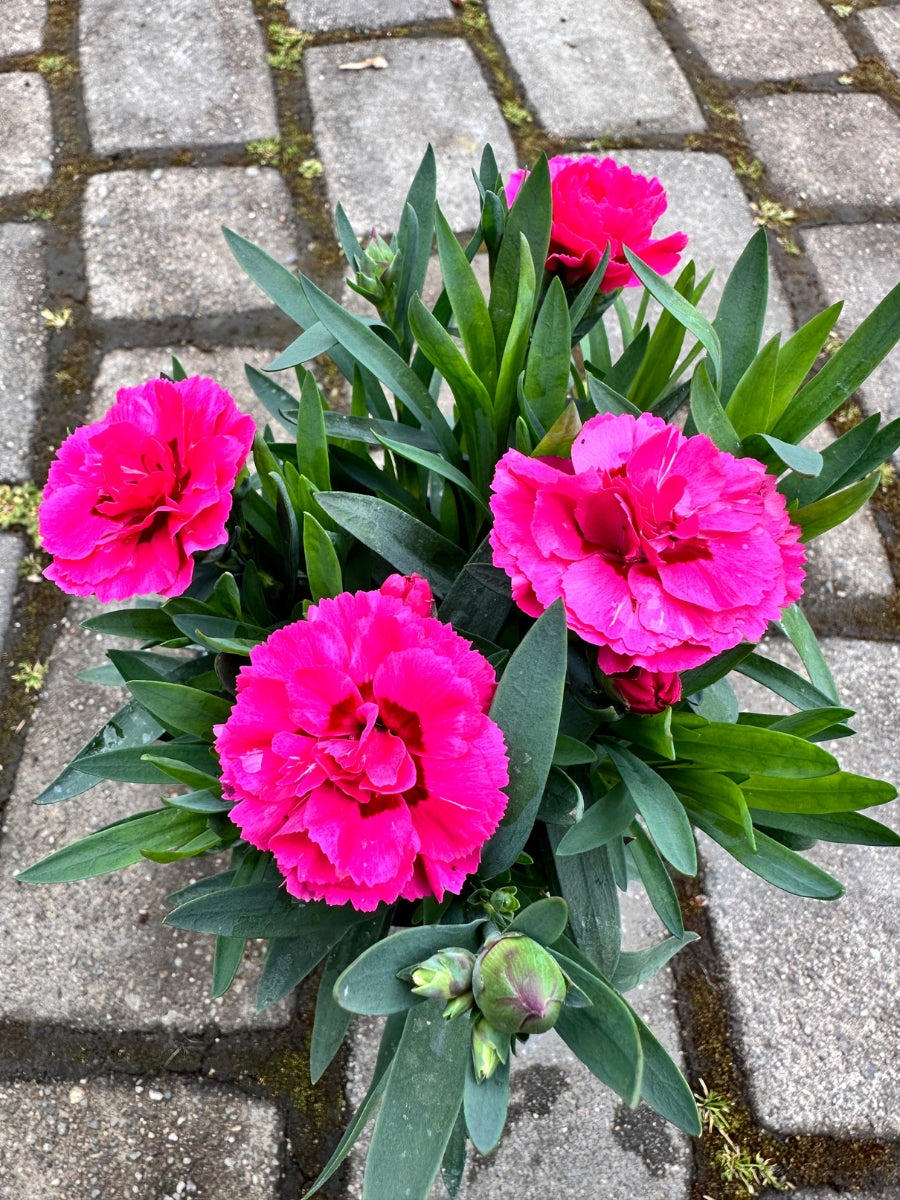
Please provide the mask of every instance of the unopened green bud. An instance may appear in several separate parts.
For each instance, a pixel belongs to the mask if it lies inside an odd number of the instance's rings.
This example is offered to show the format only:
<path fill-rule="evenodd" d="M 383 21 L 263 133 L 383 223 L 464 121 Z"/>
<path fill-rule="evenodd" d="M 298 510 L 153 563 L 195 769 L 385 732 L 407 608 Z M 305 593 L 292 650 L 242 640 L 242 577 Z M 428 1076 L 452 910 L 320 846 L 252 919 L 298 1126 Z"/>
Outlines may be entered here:
<path fill-rule="evenodd" d="M 550 954 L 532 938 L 513 932 L 503 935 L 484 946 L 476 959 L 473 975 L 473 989 L 477 1006 L 493 1027 L 505 1034 L 540 1033 L 553 1027 L 565 1000 L 567 985 L 562 971 Z"/>
<path fill-rule="evenodd" d="M 449 1021 L 466 1012 L 474 1006 L 474 997 L 472 991 L 470 990 L 450 1000 L 446 1005 L 442 1012 L 444 1020 Z"/>
<path fill-rule="evenodd" d="M 495 1029 L 481 1016 L 474 1022 L 472 1032 L 472 1045 L 473 1063 L 476 1081 L 482 1083 L 493 1075 L 501 1063 L 505 1063 L 508 1059 L 510 1044 L 510 1036 Z"/>
<path fill-rule="evenodd" d="M 427 998 L 438 998 L 448 1000 L 458 997 L 471 990 L 474 961 L 474 955 L 468 950 L 457 947 L 447 947 L 413 969 L 410 975 L 414 993 Z"/>

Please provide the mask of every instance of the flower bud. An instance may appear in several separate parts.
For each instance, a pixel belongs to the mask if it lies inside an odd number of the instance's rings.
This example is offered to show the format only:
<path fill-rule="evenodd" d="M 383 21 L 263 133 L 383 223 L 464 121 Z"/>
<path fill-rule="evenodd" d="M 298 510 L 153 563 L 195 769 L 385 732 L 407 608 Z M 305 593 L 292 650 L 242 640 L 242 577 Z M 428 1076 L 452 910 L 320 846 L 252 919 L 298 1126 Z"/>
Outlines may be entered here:
<path fill-rule="evenodd" d="M 451 1000 L 471 990 L 474 956 L 469 950 L 457 947 L 447 947 L 412 969 L 410 976 L 413 993 L 428 998 Z"/>
<path fill-rule="evenodd" d="M 554 1025 L 565 1000 L 567 985 L 562 971 L 550 954 L 531 938 L 513 932 L 505 934 L 484 946 L 475 961 L 472 985 L 476 1004 L 484 1016 L 495 1029 L 505 1034 L 538 1033 L 546 1031 Z"/>
<path fill-rule="evenodd" d="M 642 715 L 653 715 L 678 702 L 682 694 L 681 680 L 677 673 L 651 671 L 641 667 L 633 667 L 628 672 L 607 676 L 604 682 L 607 691 L 616 699 L 622 702 L 629 711 Z"/>
<path fill-rule="evenodd" d="M 483 1016 L 474 1021 L 472 1032 L 472 1049 L 474 1070 L 477 1083 L 481 1083 L 492 1076 L 500 1064 L 506 1062 L 509 1054 L 510 1040 L 508 1034 L 502 1033 L 491 1026 Z"/>
<path fill-rule="evenodd" d="M 449 1021 L 466 1012 L 474 1006 L 474 997 L 472 991 L 470 990 L 450 1000 L 449 1000 L 442 1011 L 442 1016 L 445 1021 Z"/>

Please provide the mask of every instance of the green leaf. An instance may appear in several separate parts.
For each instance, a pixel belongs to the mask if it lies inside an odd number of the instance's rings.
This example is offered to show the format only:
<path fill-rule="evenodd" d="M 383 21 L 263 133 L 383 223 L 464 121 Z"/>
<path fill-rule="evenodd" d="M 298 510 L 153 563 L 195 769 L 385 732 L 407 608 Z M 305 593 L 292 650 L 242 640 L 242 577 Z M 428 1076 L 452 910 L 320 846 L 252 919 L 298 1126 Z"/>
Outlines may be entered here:
<path fill-rule="evenodd" d="M 738 382 L 754 360 L 762 334 L 768 296 L 768 261 L 766 231 L 761 228 L 753 235 L 732 269 L 722 293 L 713 325 L 721 343 L 723 365 L 720 392 L 723 401 L 727 403 Z"/>
<path fill-rule="evenodd" d="M 462 1182 L 466 1163 L 468 1143 L 464 1112 L 460 1109 L 442 1158 L 440 1170 L 442 1182 L 451 1200 L 455 1200 Z"/>
<path fill-rule="evenodd" d="M 470 497 L 484 516 L 490 517 L 490 510 L 482 497 L 469 478 L 439 455 L 426 450 L 379 436 L 378 441 L 388 449 L 406 460 L 421 466 L 453 484 Z"/>
<path fill-rule="evenodd" d="M 391 437 L 396 440 L 430 450 L 436 449 L 436 443 L 428 432 L 416 427 L 370 417 L 355 417 L 340 413 L 327 411 L 323 413 L 327 435 L 330 440 L 361 442 L 374 446 L 378 444 L 377 434 Z"/>
<path fill-rule="evenodd" d="M 685 336 L 685 327 L 664 309 L 651 335 L 646 354 L 629 391 L 629 399 L 642 411 L 647 411 L 665 390 L 678 358 Z M 675 284 L 676 293 L 693 300 L 695 269 L 694 262 L 688 261 Z"/>
<path fill-rule="evenodd" d="M 699 939 L 698 935 L 690 930 L 678 936 L 671 936 L 656 945 L 640 951 L 623 951 L 620 956 L 618 965 L 611 981 L 616 990 L 623 993 L 632 990 L 651 978 L 683 948 Z"/>
<path fill-rule="evenodd" d="M 581 1008 L 563 1007 L 554 1028 L 574 1054 L 602 1081 L 633 1107 L 637 1104 L 640 1095 L 643 1065 L 643 1055 L 636 1023 L 628 1006 L 608 984 L 585 971 L 579 964 L 554 951 L 554 956 L 561 967 L 587 995 L 592 1003 L 590 1007 Z"/>
<path fill-rule="evenodd" d="M 296 460 L 299 473 L 307 477 L 319 489 L 328 490 L 331 485 L 327 442 L 322 398 L 312 372 L 306 372 L 303 382 L 297 416 L 296 447 Z"/>
<path fill-rule="evenodd" d="M 728 674 L 753 653 L 753 643 L 743 643 L 719 654 L 700 666 L 681 673 L 683 697 L 688 697 L 710 687 Z"/>
<path fill-rule="evenodd" d="M 842 307 L 842 302 L 832 306 L 816 316 L 798 330 L 779 350 L 776 378 L 771 403 L 771 427 L 776 423 L 806 378 L 835 323 Z"/>
<path fill-rule="evenodd" d="M 359 922 L 358 914 L 347 906 L 332 906 L 330 910 L 330 919 L 319 923 L 301 936 L 275 939 L 270 941 L 262 973 L 257 987 L 256 1006 L 258 1012 L 263 1011 L 293 990 L 331 950 L 349 929 Z"/>
<path fill-rule="evenodd" d="M 433 954 L 449 946 L 458 946 L 476 952 L 480 945 L 481 919 L 466 925 L 428 925 L 404 929 L 376 943 L 363 953 L 340 975 L 335 986 L 335 998 L 341 1006 L 349 1011 L 369 1015 L 401 1011 L 421 1002 L 413 993 L 409 984 L 397 978 L 397 972 L 426 960 Z"/>
<path fill-rule="evenodd" d="M 795 604 L 783 612 L 779 625 L 797 650 L 813 684 L 837 706 L 840 702 L 835 683 L 817 639 L 799 604 Z"/>
<path fill-rule="evenodd" d="M 639 822 L 635 821 L 630 828 L 632 839 L 628 848 L 652 906 L 666 927 L 675 936 L 680 938 L 685 934 L 679 901 L 672 882 L 660 856 Z"/>
<path fill-rule="evenodd" d="M 288 428 L 295 427 L 298 403 L 295 396 L 255 367 L 245 363 L 245 375 L 254 393 L 273 418 Z"/>
<path fill-rule="evenodd" d="M 329 352 L 335 344 L 335 336 L 320 322 L 316 322 L 298 337 L 267 366 L 266 371 L 275 372 L 299 366 Z M 280 420 L 280 415 L 276 411 L 274 415 Z M 296 400 L 292 406 L 296 407 Z"/>
<path fill-rule="evenodd" d="M 480 286 L 468 259 L 439 208 L 435 207 L 435 222 L 438 253 L 443 281 L 470 368 L 481 382 L 489 395 L 494 393 L 497 377 L 497 354 L 489 311 Z"/>
<path fill-rule="evenodd" d="M 811 740 L 820 740 L 815 736 L 825 731 L 830 731 L 848 718 L 854 715 L 854 710 L 835 706 L 827 708 L 806 710 L 780 718 L 765 714 L 762 720 L 754 721 L 749 719 L 752 714 L 742 714 L 742 719 L 749 723 L 764 724 L 769 728 Z"/>
<path fill-rule="evenodd" d="M 766 810 L 814 814 L 850 811 L 886 803 L 896 797 L 897 789 L 889 782 L 841 771 L 815 778 L 777 778 L 766 775 L 751 775 L 740 785 L 749 807 Z"/>
<path fill-rule="evenodd" d="M 582 428 L 582 423 L 577 404 L 571 400 L 534 449 L 533 453 L 535 457 L 543 455 L 556 455 L 562 457 L 568 456 L 572 446 Z"/>
<path fill-rule="evenodd" d="M 671 728 L 673 711 L 670 706 L 662 711 L 651 715 L 624 714 L 611 729 L 623 740 L 642 747 L 652 752 L 653 756 L 672 760 L 676 757 Z"/>
<path fill-rule="evenodd" d="M 641 1087 L 641 1098 L 668 1121 L 691 1136 L 700 1137 L 702 1127 L 696 1103 L 689 1085 L 668 1053 L 638 1016 L 632 1011 L 632 1015 L 638 1030 L 643 1056 L 643 1073 Z"/>
<path fill-rule="evenodd" d="M 303 1199 L 309 1200 L 331 1177 L 344 1161 L 368 1122 L 386 1087 L 396 1052 L 406 1022 L 406 1013 L 400 1013 L 389 1016 L 384 1028 L 371 1084 L 363 1100 L 346 1129 L 330 1159 Z"/>
<path fill-rule="evenodd" d="M 330 906 L 320 902 L 298 902 L 289 897 L 276 879 L 265 882 L 230 888 L 202 895 L 181 905 L 167 916 L 164 923 L 179 928 L 233 937 L 252 938 L 318 938 L 323 930 L 330 930 L 346 921 L 348 914 L 343 907 Z M 354 920 L 364 921 L 368 915 L 356 913 Z"/>
<path fill-rule="evenodd" d="M 343 308 L 309 280 L 304 277 L 303 288 L 318 317 L 342 345 L 361 365 L 369 370 L 401 400 L 424 428 L 430 431 L 446 457 L 453 463 L 460 463 L 461 454 L 446 419 L 412 368 L 371 329 Z"/>
<path fill-rule="evenodd" d="M 114 871 L 141 861 L 145 851 L 177 849 L 206 829 L 206 817 L 168 807 L 137 814 L 93 833 L 68 846 L 63 847 L 17 875 L 18 880 L 30 883 L 65 883 L 88 878 Z"/>
<path fill-rule="evenodd" d="M 228 812 L 232 806 L 232 802 L 223 801 L 216 788 L 216 792 L 205 789 L 167 798 L 166 803 L 171 806 L 199 813 L 217 813 Z"/>
<path fill-rule="evenodd" d="M 559 897 L 546 897 L 528 905 L 519 911 L 510 924 L 509 929 L 523 934 L 545 946 L 554 942 L 564 933 L 568 920 L 568 909 L 565 901 Z"/>
<path fill-rule="evenodd" d="M 571 925 L 578 945 L 600 968 L 606 975 L 611 975 L 616 967 L 621 949 L 621 919 L 618 895 L 608 846 L 604 845 L 575 857 L 559 857 L 560 829 L 555 826 L 547 826 L 547 833 L 552 848 L 561 889 L 568 905 Z"/>
<path fill-rule="evenodd" d="M 650 339 L 650 327 L 645 325 L 633 339 L 626 343 L 624 352 L 605 375 L 603 381 L 605 387 L 622 396 L 629 390 L 645 358 Z M 633 409 L 635 414 L 641 412 L 626 399 L 625 404 L 630 406 L 626 411 Z"/>
<path fill-rule="evenodd" d="M 750 851 L 741 827 L 720 816 L 689 805 L 690 816 L 697 826 L 716 841 L 741 864 L 771 884 L 791 894 L 818 899 L 835 899 L 844 893 L 843 886 L 824 871 L 760 831 L 756 833 L 756 851 Z"/>
<path fill-rule="evenodd" d="M 705 361 L 700 363 L 693 377 L 691 388 L 691 416 L 697 432 L 707 435 L 720 449 L 736 456 L 740 456 L 741 448 L 740 437 L 728 417 L 710 380 Z"/>
<path fill-rule="evenodd" d="M 486 538 L 474 552 L 454 581 L 439 609 L 439 619 L 471 635 L 491 640 L 498 634 L 512 605 L 512 598 L 509 577 L 500 569 L 493 566 L 493 552 Z"/>
<path fill-rule="evenodd" d="M 558 734 L 567 664 L 567 632 L 562 601 L 556 601 L 535 623 L 510 658 L 496 691 L 489 715 L 499 726 L 505 738 L 509 760 L 508 804 L 500 825 L 482 849 L 480 875 L 491 878 L 512 866 L 524 846 L 533 825 L 550 768 Z"/>
<path fill-rule="evenodd" d="M 278 307 L 303 329 L 316 324 L 316 317 L 304 293 L 303 287 L 297 277 L 260 248 L 230 229 L 223 227 L 223 234 L 237 262 L 245 272 Z"/>
<path fill-rule="evenodd" d="M 829 842 L 879 846 L 900 846 L 900 834 L 879 822 L 854 811 L 822 814 L 807 814 L 776 812 L 759 809 L 750 809 L 751 816 L 755 822 L 769 830 L 787 831 L 801 836 Z"/>
<path fill-rule="evenodd" d="M 545 429 L 550 429 L 566 407 L 570 366 L 571 328 L 567 300 L 561 279 L 557 275 L 551 281 L 536 321 L 526 362 L 523 389 L 526 397 Z"/>
<path fill-rule="evenodd" d="M 582 742 L 565 734 L 559 734 L 557 740 L 553 758 L 553 765 L 560 767 L 579 765 L 590 765 L 596 761 L 596 753 L 594 749 Z"/>
<path fill-rule="evenodd" d="M 722 817 L 742 830 L 748 848 L 752 851 L 756 850 L 755 832 L 746 801 L 740 787 L 727 775 L 712 771 L 690 770 L 680 769 L 674 781 L 681 795 L 687 796 L 693 804 Z"/>
<path fill-rule="evenodd" d="M 81 623 L 82 627 L 90 631 L 114 636 L 135 638 L 144 641 L 162 641 L 173 637 L 175 632 L 170 614 L 158 607 L 148 607 L 113 610 L 85 620 Z"/>
<path fill-rule="evenodd" d="M 625 397 L 615 390 L 605 381 L 594 376 L 592 372 L 588 372 L 587 381 L 589 397 L 597 413 L 601 414 L 609 412 L 617 415 L 628 414 L 636 417 L 640 416 L 640 410 Z"/>
<path fill-rule="evenodd" d="M 802 533 L 801 540 L 807 542 L 846 520 L 865 504 L 878 487 L 880 480 L 880 473 L 876 471 L 841 491 L 831 494 L 802 508 L 792 510 L 789 515 L 793 523 L 800 526 Z"/>
<path fill-rule="evenodd" d="M 384 558 L 397 570 L 404 574 L 418 573 L 429 580 L 436 595 L 445 596 L 467 560 L 458 547 L 418 520 L 389 503 L 370 496 L 341 492 L 319 493 L 317 498 L 322 508 L 337 524 Z"/>
<path fill-rule="evenodd" d="M 745 455 L 765 462 L 771 471 L 773 465 L 779 469 L 785 467 L 802 476 L 816 477 L 821 471 L 823 466 L 822 454 L 813 449 L 784 442 L 768 434 L 751 434 L 743 439 L 742 448 Z"/>
<path fill-rule="evenodd" d="M 678 758 L 727 772 L 741 772 L 795 779 L 826 776 L 838 770 L 837 759 L 820 747 L 788 734 L 767 729 L 727 723 L 707 723 L 693 727 L 689 714 L 679 714 L 673 722 L 673 735 Z"/>
<path fill-rule="evenodd" d="M 900 284 L 898 284 L 860 325 L 817 374 L 790 402 L 772 432 L 785 441 L 798 442 L 832 414 L 841 403 L 853 394 L 900 339 Z"/>
<path fill-rule="evenodd" d="M 692 695 L 689 702 L 694 712 L 711 722 L 724 722 L 733 723 L 738 719 L 739 704 L 733 688 L 727 678 L 720 678 L 713 683 Z"/>
<path fill-rule="evenodd" d="M 465 1080 L 463 1103 L 466 1127 L 473 1144 L 480 1154 L 489 1155 L 499 1144 L 506 1121 L 509 1096 L 509 1061 L 499 1064 L 494 1074 L 479 1084 L 476 1079 L 470 1055 Z"/>
<path fill-rule="evenodd" d="M 230 702 L 218 696 L 179 684 L 155 681 L 132 681 L 127 685 L 137 700 L 171 732 L 189 734 L 201 739 L 211 741 L 214 724 L 223 723 L 228 719 L 232 706 Z"/>
<path fill-rule="evenodd" d="M 341 937 L 332 950 L 322 974 L 317 996 L 310 1046 L 310 1072 L 312 1084 L 318 1082 L 339 1049 L 351 1019 L 351 1012 L 338 1005 L 334 997 L 334 989 L 338 978 L 363 951 L 379 938 L 385 927 L 386 913 L 382 912 L 358 924 L 351 926 Z"/>
<path fill-rule="evenodd" d="M 654 770 L 624 747 L 614 747 L 607 744 L 605 748 L 619 773 L 661 854 L 682 874 L 693 876 L 697 871 L 696 849 L 690 825 L 681 803 L 669 784 Z"/>
<path fill-rule="evenodd" d="M 855 481 L 868 473 L 882 461 L 881 457 L 868 461 L 880 420 L 879 414 L 873 414 L 830 443 L 822 452 L 823 467 L 817 476 L 808 478 L 789 476 L 779 482 L 779 489 L 789 503 L 795 501 L 801 506 L 808 504 Z M 860 463 L 864 463 L 862 469 L 856 470 Z"/>
<path fill-rule="evenodd" d="M 532 280 L 542 278 L 549 245 L 552 220 L 552 206 L 549 170 L 546 157 L 542 154 L 521 185 L 509 214 L 493 274 L 489 308 L 498 355 L 502 360 L 521 295 L 520 245 L 523 241 L 530 253 Z M 531 314 L 529 310 L 526 325 L 531 326 Z"/>
<path fill-rule="evenodd" d="M 441 1018 L 442 1000 L 424 1002 L 409 1012 L 378 1115 L 367 1158 L 363 1186 L 363 1200 L 397 1200 L 398 1180 L 402 1180 L 403 1192 L 413 1200 L 426 1200 L 438 1170 L 462 1102 L 471 1031 L 467 1015 L 448 1022 Z"/>
<path fill-rule="evenodd" d="M 627 247 L 623 247 L 624 256 L 634 272 L 653 297 L 702 343 L 708 354 L 712 368 L 712 376 L 717 380 L 722 380 L 722 350 L 718 335 L 709 321 L 665 280 L 649 267 Z"/>
<path fill-rule="evenodd" d="M 500 451 L 505 450 L 509 425 L 517 392 L 519 376 L 525 359 L 536 292 L 535 275 L 528 244 L 523 234 L 520 245 L 520 267 L 517 297 L 512 319 L 501 356 L 497 387 L 494 399 L 494 424 Z"/>
<path fill-rule="evenodd" d="M 582 819 L 564 834 L 556 849 L 557 856 L 568 856 L 585 853 L 607 843 L 625 832 L 632 823 L 635 812 L 635 805 L 630 793 L 624 784 L 619 784 L 587 808 Z"/>
<path fill-rule="evenodd" d="M 303 517 L 303 543 L 306 571 L 313 600 L 317 602 L 325 598 L 337 597 L 344 591 L 340 563 L 332 541 L 328 534 L 308 511 Z"/>
<path fill-rule="evenodd" d="M 829 707 L 831 703 L 830 697 L 789 668 L 782 665 L 754 652 L 747 655 L 739 663 L 736 668 L 739 673 L 762 684 L 798 708 L 803 709 L 812 709 Z"/>
<path fill-rule="evenodd" d="M 593 326 L 595 320 L 609 304 L 605 303 L 598 314 L 593 303 L 606 272 L 611 254 L 611 243 L 608 243 L 599 262 L 588 279 L 582 284 L 569 309 L 569 319 L 573 337 L 583 337 L 590 329 L 579 330 L 583 320 Z"/>

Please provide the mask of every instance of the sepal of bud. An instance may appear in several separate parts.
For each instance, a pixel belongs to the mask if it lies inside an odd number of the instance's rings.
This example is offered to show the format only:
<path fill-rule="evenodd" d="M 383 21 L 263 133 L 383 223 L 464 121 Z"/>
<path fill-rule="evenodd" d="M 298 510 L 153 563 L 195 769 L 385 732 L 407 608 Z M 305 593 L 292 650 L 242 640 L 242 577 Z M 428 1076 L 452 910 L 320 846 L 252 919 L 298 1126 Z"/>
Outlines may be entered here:
<path fill-rule="evenodd" d="M 471 990 L 475 957 L 470 951 L 459 947 L 447 947 L 403 974 L 407 976 L 413 985 L 412 990 L 415 994 L 427 998 L 451 1000 Z"/>
<path fill-rule="evenodd" d="M 470 1010 L 474 1005 L 474 998 L 473 994 L 470 990 L 450 1000 L 442 1011 L 443 1020 L 449 1021 Z"/>
<path fill-rule="evenodd" d="M 539 1033 L 552 1028 L 566 999 L 567 981 L 560 967 L 549 953 L 530 937 L 509 931 L 483 947 L 475 961 L 473 984 L 476 1005 L 493 1027 L 504 1034 Z"/>
<path fill-rule="evenodd" d="M 484 1017 L 480 1016 L 474 1022 L 472 1032 L 472 1052 L 475 1077 L 477 1082 L 481 1083 L 492 1076 L 500 1065 L 508 1060 L 510 1045 L 510 1036 L 494 1028 Z"/>

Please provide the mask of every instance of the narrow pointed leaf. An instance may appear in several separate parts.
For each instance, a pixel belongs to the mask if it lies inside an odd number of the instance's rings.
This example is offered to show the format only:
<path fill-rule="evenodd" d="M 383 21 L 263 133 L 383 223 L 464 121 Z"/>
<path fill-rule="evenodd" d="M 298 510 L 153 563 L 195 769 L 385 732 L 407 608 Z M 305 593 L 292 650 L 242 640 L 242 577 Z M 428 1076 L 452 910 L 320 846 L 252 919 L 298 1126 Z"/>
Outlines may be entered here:
<path fill-rule="evenodd" d="M 693 876 L 697 871 L 696 849 L 690 825 L 681 803 L 673 790 L 657 772 L 625 748 L 606 745 L 606 749 L 619 773 L 661 854 L 682 874 Z"/>
<path fill-rule="evenodd" d="M 640 951 L 622 952 L 615 972 L 611 981 L 616 990 L 624 993 L 637 987 L 655 975 L 684 947 L 699 939 L 698 935 L 690 930 L 678 936 L 671 936 L 656 945 Z"/>
<path fill-rule="evenodd" d="M 651 904 L 662 922 L 673 935 L 681 939 L 684 929 L 679 901 L 670 877 L 657 850 L 639 823 L 635 821 L 630 828 L 632 839 L 627 848 L 638 871 Z"/>
<path fill-rule="evenodd" d="M 720 393 L 724 403 L 728 402 L 737 383 L 754 360 L 762 334 L 768 296 L 768 261 L 766 231 L 761 228 L 753 235 L 732 269 L 722 293 L 713 326 L 721 342 L 723 365 Z"/>
<path fill-rule="evenodd" d="M 479 1084 L 476 1079 L 470 1054 L 465 1079 L 463 1106 L 466 1127 L 473 1144 L 480 1154 L 489 1155 L 499 1144 L 506 1121 L 509 1097 L 509 1061 L 500 1063 L 493 1075 Z"/>
<path fill-rule="evenodd" d="M 557 856 L 568 856 L 584 853 L 605 844 L 626 831 L 634 819 L 635 805 L 625 784 L 619 784 L 587 808 L 582 819 L 565 833 L 556 849 Z"/>

